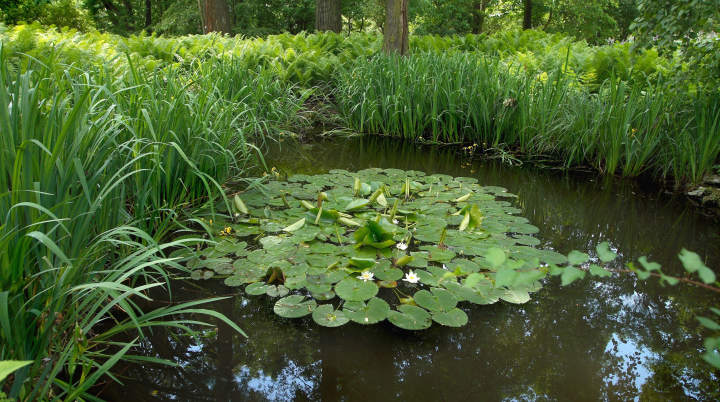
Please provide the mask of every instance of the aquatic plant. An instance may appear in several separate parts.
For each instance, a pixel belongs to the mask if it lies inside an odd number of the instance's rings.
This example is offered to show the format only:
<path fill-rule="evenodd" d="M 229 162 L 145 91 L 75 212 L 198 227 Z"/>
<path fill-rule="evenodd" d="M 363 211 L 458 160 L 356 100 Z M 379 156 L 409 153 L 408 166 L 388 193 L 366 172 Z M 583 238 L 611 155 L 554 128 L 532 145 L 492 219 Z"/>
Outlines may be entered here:
<path fill-rule="evenodd" d="M 393 169 L 369 169 L 355 173 L 339 170 L 316 176 L 297 175 L 289 177 L 287 182 L 271 182 L 262 190 L 247 191 L 235 199 L 236 222 L 214 222 L 223 238 L 217 245 L 200 253 L 200 258 L 191 258 L 186 264 L 195 279 L 221 277 L 227 286 L 244 286 L 246 294 L 278 297 L 274 310 L 278 315 L 289 318 L 311 315 L 320 326 L 338 326 L 351 321 L 370 325 L 385 320 L 405 329 L 425 329 L 434 321 L 442 325 L 459 326 L 467 323 L 467 315 L 457 305 L 462 301 L 478 304 L 492 304 L 502 300 L 512 303 L 525 303 L 541 286 L 539 282 L 547 270 L 538 269 L 540 261 L 561 264 L 568 260 L 556 252 L 532 248 L 540 242 L 530 235 L 538 231 L 526 219 L 514 216 L 519 210 L 496 198 L 515 197 L 501 188 L 477 185 L 477 180 Z"/>

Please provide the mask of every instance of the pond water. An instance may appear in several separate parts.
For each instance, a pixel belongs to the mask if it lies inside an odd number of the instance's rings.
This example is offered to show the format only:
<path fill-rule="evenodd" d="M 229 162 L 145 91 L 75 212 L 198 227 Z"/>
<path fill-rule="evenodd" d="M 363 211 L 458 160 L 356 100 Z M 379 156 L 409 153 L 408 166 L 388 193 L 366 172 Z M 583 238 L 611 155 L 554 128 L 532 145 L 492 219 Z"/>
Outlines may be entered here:
<path fill-rule="evenodd" d="M 173 288 L 173 301 L 190 300 L 216 295 L 232 296 L 212 306 L 232 319 L 250 336 L 246 340 L 222 324 L 205 332 L 199 343 L 192 338 L 162 329 L 151 334 L 135 352 L 176 361 L 179 366 L 123 365 L 116 371 L 125 386 L 109 385 L 100 396 L 110 400 L 206 400 L 210 401 L 271 400 L 508 400 L 720 400 L 719 372 L 701 360 L 702 339 L 710 334 L 694 319 L 695 315 L 710 316 L 709 307 L 720 305 L 720 296 L 707 290 L 684 284 L 664 289 L 655 279 L 640 283 L 633 275 L 615 274 L 610 279 L 587 279 L 562 288 L 558 278 L 550 278 L 527 304 L 462 305 L 470 319 L 467 325 L 456 329 L 434 325 L 426 331 L 405 331 L 387 322 L 366 326 L 351 323 L 337 328 L 319 327 L 309 316 L 288 320 L 272 313 L 275 300 L 265 296 L 247 296 L 217 280 L 176 282 Z M 513 203 L 539 230 L 540 247 L 566 254 L 574 249 L 595 255 L 594 246 L 607 240 L 620 256 L 610 267 L 618 268 L 642 255 L 663 265 L 667 273 L 682 274 L 676 255 L 684 247 L 700 254 L 711 268 L 720 266 L 720 223 L 651 184 L 522 166 L 513 168 L 494 161 L 469 159 L 455 149 L 431 147 L 378 138 L 348 138 L 293 145 L 285 143 L 270 150 L 265 160 L 284 175 L 296 173 L 317 174 L 336 169 L 395 168 L 478 178 L 479 184 L 504 187 L 519 196 Z"/>

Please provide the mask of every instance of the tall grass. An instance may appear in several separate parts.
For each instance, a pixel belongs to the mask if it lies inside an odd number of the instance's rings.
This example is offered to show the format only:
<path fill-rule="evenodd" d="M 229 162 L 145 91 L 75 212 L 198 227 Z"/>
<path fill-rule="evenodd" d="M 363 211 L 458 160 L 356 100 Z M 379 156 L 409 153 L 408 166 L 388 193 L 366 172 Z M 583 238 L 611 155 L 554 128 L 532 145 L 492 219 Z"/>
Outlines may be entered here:
<path fill-rule="evenodd" d="M 83 69 L 54 62 L 52 54 L 40 60 L 5 53 L 0 51 L 0 144 L 0 360 L 33 360 L 34 364 L 21 369 L 0 386 L 12 398 L 24 400 L 72 400 L 89 397 L 87 390 L 121 358 L 156 362 L 152 357 L 127 355 L 133 343 L 117 345 L 110 337 L 119 331 L 136 330 L 139 337 L 155 326 L 176 326 L 193 333 L 188 325 L 203 322 L 174 319 L 177 313 L 199 313 L 223 319 L 241 334 L 240 328 L 220 314 L 197 307 L 200 302 L 146 311 L 137 304 L 151 287 L 167 285 L 169 269 L 185 270 L 178 257 L 171 257 L 169 252 L 203 240 L 189 239 L 165 242 L 168 232 L 179 227 L 197 210 L 212 210 L 214 204 L 224 198 L 223 182 L 241 177 L 256 149 L 247 142 L 262 140 L 280 125 L 290 123 L 302 100 L 293 94 L 292 87 L 266 74 L 239 72 L 228 62 L 215 58 L 192 71 L 171 67 L 151 72 L 136 68 L 130 57 Z"/>
<path fill-rule="evenodd" d="M 717 161 L 720 150 L 720 96 L 717 92 L 694 96 L 667 91 L 661 80 L 655 84 L 646 80 L 623 80 L 613 74 L 594 91 L 562 65 L 550 73 L 528 74 L 522 66 L 505 64 L 498 58 L 479 58 L 471 54 L 454 53 L 446 54 L 422 53 L 401 60 L 379 55 L 337 69 L 335 80 L 337 105 L 348 127 L 354 131 L 397 136 L 413 140 L 449 143 L 475 143 L 484 148 L 503 147 L 529 155 L 553 155 L 567 166 L 591 165 L 606 173 L 633 177 L 649 172 L 659 177 L 674 178 L 678 184 L 686 180 L 697 184 Z"/>

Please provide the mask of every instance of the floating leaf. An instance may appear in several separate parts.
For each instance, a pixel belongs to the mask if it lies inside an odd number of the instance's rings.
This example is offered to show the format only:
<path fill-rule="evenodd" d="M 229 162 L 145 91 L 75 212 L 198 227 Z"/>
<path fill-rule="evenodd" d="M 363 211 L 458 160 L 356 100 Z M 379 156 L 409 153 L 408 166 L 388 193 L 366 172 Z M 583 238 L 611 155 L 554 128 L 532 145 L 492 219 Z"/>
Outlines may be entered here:
<path fill-rule="evenodd" d="M 468 321 L 468 317 L 466 313 L 458 308 L 455 308 L 449 311 L 437 311 L 432 313 L 432 320 L 440 324 L 445 326 L 456 327 L 460 327 L 466 325 Z"/>
<path fill-rule="evenodd" d="M 371 281 L 366 282 L 353 278 L 346 278 L 339 282 L 335 286 L 335 292 L 339 298 L 349 301 L 364 301 L 376 295 L 378 291 L 377 285 Z"/>
<path fill-rule="evenodd" d="M 388 320 L 395 325 L 403 329 L 414 330 L 425 329 L 431 326 L 431 316 L 426 310 L 416 306 L 408 305 L 398 305 L 398 311 L 388 311 Z"/>
<path fill-rule="evenodd" d="M 421 290 L 415 293 L 413 297 L 419 306 L 431 311 L 448 311 L 456 307 L 458 301 L 451 293 L 444 289 L 438 288 L 431 288 L 432 292 L 425 290 Z"/>
<path fill-rule="evenodd" d="M 293 296 L 288 296 L 281 299 L 276 302 L 274 308 L 274 312 L 281 317 L 290 318 L 295 318 L 304 316 L 312 313 L 317 307 L 317 303 L 313 299 L 306 300 L 306 297 L 299 295 L 291 295 Z"/>
<path fill-rule="evenodd" d="M 285 296 L 289 293 L 289 289 L 286 287 L 282 285 L 274 286 L 270 285 L 266 290 L 266 294 L 271 297 L 281 297 Z"/>
<path fill-rule="evenodd" d="M 319 306 L 313 311 L 312 316 L 314 321 L 319 324 L 323 326 L 330 327 L 337 327 L 347 323 L 349 320 L 341 310 L 335 310 L 332 304 L 326 304 Z"/>
<path fill-rule="evenodd" d="M 389 305 L 383 300 L 373 296 L 367 303 L 361 302 L 345 302 L 343 309 L 345 316 L 358 323 L 363 324 L 374 324 L 385 319 L 390 311 Z"/>
<path fill-rule="evenodd" d="M 249 285 L 245 288 L 245 292 L 250 295 L 256 295 L 254 296 L 265 294 L 269 286 L 263 282 L 257 282 Z"/>

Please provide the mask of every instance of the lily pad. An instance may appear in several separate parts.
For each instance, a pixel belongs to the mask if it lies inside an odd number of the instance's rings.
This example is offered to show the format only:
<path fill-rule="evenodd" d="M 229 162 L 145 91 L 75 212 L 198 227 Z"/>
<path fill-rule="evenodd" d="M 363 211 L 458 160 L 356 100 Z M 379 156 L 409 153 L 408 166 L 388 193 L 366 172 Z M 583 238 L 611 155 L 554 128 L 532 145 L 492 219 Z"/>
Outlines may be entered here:
<path fill-rule="evenodd" d="M 295 318 L 304 316 L 312 313 L 317 307 L 317 303 L 313 300 L 300 295 L 290 295 L 279 300 L 275 303 L 274 312 L 279 316 L 287 318 Z"/>
<path fill-rule="evenodd" d="M 370 281 L 366 282 L 351 277 L 342 280 L 335 285 L 335 292 L 337 296 L 347 301 L 364 301 L 374 296 L 378 293 L 378 287 L 375 283 Z"/>
<path fill-rule="evenodd" d="M 447 290 L 439 288 L 431 288 L 432 292 L 425 290 L 421 290 L 415 293 L 413 297 L 418 305 L 430 311 L 438 311 L 440 312 L 453 310 L 457 304 L 458 300 Z"/>
<path fill-rule="evenodd" d="M 440 324 L 445 326 L 456 327 L 460 327 L 465 325 L 468 321 L 468 317 L 466 313 L 458 308 L 455 308 L 449 311 L 438 311 L 432 313 L 432 320 Z"/>
<path fill-rule="evenodd" d="M 312 316 L 314 321 L 320 325 L 328 327 L 337 327 L 345 324 L 350 321 L 345 315 L 343 311 L 339 310 L 335 310 L 332 304 L 325 304 L 320 306 L 319 306 L 313 311 Z"/>
<path fill-rule="evenodd" d="M 363 324 L 374 324 L 385 319 L 390 311 L 389 305 L 383 300 L 373 296 L 367 303 L 361 302 L 345 302 L 343 309 L 345 316 L 358 323 Z"/>
<path fill-rule="evenodd" d="M 419 330 L 429 328 L 431 324 L 431 315 L 424 309 L 416 306 L 408 305 L 398 305 L 398 311 L 389 311 L 387 315 L 388 320 L 395 325 L 401 328 L 411 330 Z"/>

